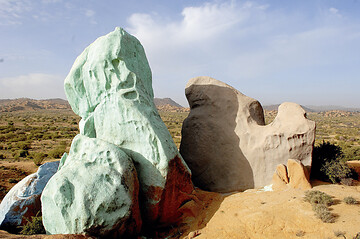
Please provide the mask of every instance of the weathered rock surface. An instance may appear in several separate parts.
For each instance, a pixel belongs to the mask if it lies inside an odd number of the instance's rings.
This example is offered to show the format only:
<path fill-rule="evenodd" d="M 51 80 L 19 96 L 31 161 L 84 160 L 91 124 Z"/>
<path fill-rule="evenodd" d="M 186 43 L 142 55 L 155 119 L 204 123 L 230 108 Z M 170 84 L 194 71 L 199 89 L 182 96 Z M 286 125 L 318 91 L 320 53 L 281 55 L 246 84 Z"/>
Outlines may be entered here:
<path fill-rule="evenodd" d="M 45 189 L 41 198 L 42 204 L 43 222 L 47 232 L 51 234 L 75 234 L 86 233 L 98 236 L 134 235 L 140 231 L 141 223 L 138 199 L 138 193 L 139 187 L 135 168 L 130 158 L 119 147 L 99 139 L 94 139 L 81 135 L 77 135 L 73 141 L 70 152 L 63 166 L 52 178 Z"/>
<path fill-rule="evenodd" d="M 272 189 L 276 191 L 277 190 L 282 190 L 289 187 L 296 189 L 307 190 L 312 188 L 310 181 L 310 175 L 308 171 L 304 166 L 301 161 L 294 159 L 289 159 L 286 166 L 282 164 L 278 165 L 276 171 L 273 176 L 272 183 Z"/>
<path fill-rule="evenodd" d="M 59 162 L 49 162 L 41 165 L 36 173 L 29 175 L 22 180 L 13 187 L 7 194 L 2 201 L 0 205 L 0 224 L 1 228 L 5 228 L 8 230 L 16 229 L 17 226 L 24 225 L 31 217 L 36 215 L 41 209 L 40 197 L 42 193 L 45 186 L 49 180 L 56 172 L 58 168 Z"/>
<path fill-rule="evenodd" d="M 139 194 L 141 215 L 143 222 L 143 231 L 152 230 L 152 231 L 178 223 L 183 216 L 191 215 L 194 204 L 193 188 L 190 172 L 178 151 L 165 125 L 160 118 L 153 101 L 153 95 L 151 73 L 143 48 L 138 40 L 121 29 L 117 27 L 114 32 L 99 38 L 87 48 L 76 60 L 69 74 L 65 80 L 65 92 L 71 106 L 75 113 L 82 117 L 79 124 L 80 134 L 91 138 L 95 138 L 111 144 L 125 152 L 133 162 L 136 169 L 140 187 Z M 85 173 L 86 160 L 82 158 L 72 150 L 74 156 L 69 155 L 61 160 L 66 162 L 61 168 L 57 177 L 48 184 L 46 192 L 43 198 L 51 198 L 53 192 L 60 191 L 64 185 L 83 188 L 78 183 L 79 177 L 75 175 L 82 167 Z M 63 198 L 64 203 L 58 204 L 55 197 L 49 201 L 43 201 L 43 207 L 49 209 L 48 216 L 56 211 L 63 212 L 56 214 L 65 220 L 65 214 L 70 213 L 74 219 L 91 209 L 80 207 L 80 201 L 84 200 L 79 195 L 79 199 L 75 199 L 74 203 L 79 206 L 72 208 L 66 201 L 68 197 Z M 88 230 L 85 224 L 65 232 L 72 233 Z M 45 216 L 45 227 L 48 231 L 49 225 L 56 224 Z M 75 164 L 77 160 L 85 162 L 79 162 L 77 170 L 68 164 Z M 93 150 L 88 147 L 84 153 L 89 155 Z M 93 168 L 101 167 L 102 163 L 96 163 Z M 122 171 L 118 176 L 123 178 L 122 174 L 126 171 Z M 112 199 L 105 198 L 107 194 L 104 194 L 104 201 Z M 122 195 L 117 200 L 125 200 Z M 55 233 L 62 233 L 57 228 Z M 72 147 L 80 148 L 73 143 Z M 98 187 L 102 184 L 91 184 Z M 81 194 L 86 193 L 85 187 Z M 100 217 L 106 217 L 104 212 Z M 91 199 L 86 207 L 90 206 Z M 56 205 L 57 209 L 52 209 Z M 108 167 L 106 163 L 104 167 Z"/>
<path fill-rule="evenodd" d="M 289 180 L 286 166 L 282 164 L 279 164 L 277 167 L 272 179 L 272 189 L 275 190 L 282 190 L 286 188 L 287 188 L 287 184 L 289 183 Z"/>
<path fill-rule="evenodd" d="M 305 111 L 296 103 L 284 103 L 279 106 L 278 115 L 271 124 L 265 126 L 263 109 L 258 101 L 244 95 L 229 85 L 209 77 L 198 77 L 190 80 L 187 84 L 185 93 L 191 108 L 190 114 L 183 124 L 180 151 L 186 162 L 191 170 L 194 184 L 202 189 L 219 192 L 228 192 L 262 187 L 271 183 L 272 177 L 278 164 L 285 164 L 289 158 L 297 158 L 307 167 L 311 167 L 311 157 L 315 135 L 315 122 L 306 119 Z"/>
<path fill-rule="evenodd" d="M 294 159 L 289 159 L 287 164 L 287 168 L 289 179 L 289 186 L 296 189 L 300 189 L 304 190 L 311 189 L 312 187 L 309 181 L 310 177 L 310 175 L 308 171 L 304 166 L 301 161 Z"/>

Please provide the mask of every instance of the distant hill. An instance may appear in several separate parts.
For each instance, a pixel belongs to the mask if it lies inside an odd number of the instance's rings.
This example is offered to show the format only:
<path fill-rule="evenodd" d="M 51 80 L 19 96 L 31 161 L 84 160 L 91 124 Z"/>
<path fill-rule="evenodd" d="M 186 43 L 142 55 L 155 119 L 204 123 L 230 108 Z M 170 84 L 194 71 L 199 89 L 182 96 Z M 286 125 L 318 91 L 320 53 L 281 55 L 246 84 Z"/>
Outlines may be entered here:
<path fill-rule="evenodd" d="M 280 104 L 276 104 L 278 105 L 269 105 L 263 106 L 263 109 L 266 110 L 270 111 L 274 110 L 278 110 L 278 108 Z M 302 108 L 307 112 L 317 112 L 311 108 L 304 106 L 301 105 Z"/>
<path fill-rule="evenodd" d="M 326 106 L 321 106 L 307 105 L 305 106 L 301 105 L 302 108 L 307 112 L 320 112 L 335 111 L 354 112 L 360 112 L 360 108 L 354 108 L 339 106 L 330 106 L 332 105 Z M 275 105 L 269 105 L 263 106 L 263 109 L 268 111 L 277 110 L 279 106 L 279 104 Z"/>
<path fill-rule="evenodd" d="M 156 106 L 159 111 L 182 112 L 188 112 L 190 111 L 189 108 L 185 108 L 170 98 L 154 98 L 154 102 Z"/>
<path fill-rule="evenodd" d="M 184 107 L 180 105 L 170 98 L 154 98 L 154 102 L 157 107 L 167 105 L 173 106 L 177 107 L 182 108 Z"/>
<path fill-rule="evenodd" d="M 58 99 L 52 99 L 38 100 L 26 98 L 21 98 L 17 99 L 0 99 L 0 112 L 4 112 L 25 111 L 33 111 L 46 109 L 50 109 L 54 110 L 59 109 L 71 109 L 69 103 L 65 100 L 57 98 Z"/>
<path fill-rule="evenodd" d="M 356 112 L 360 112 L 360 108 L 355 108 L 339 106 L 327 105 L 329 106 L 317 106 L 309 105 L 305 107 L 307 107 L 312 109 L 316 112 L 335 111 L 333 110 L 343 111 Z"/>
<path fill-rule="evenodd" d="M 4 112 L 27 111 L 32 111 L 48 109 L 54 110 L 61 109 L 71 109 L 70 105 L 69 105 L 68 101 L 59 98 L 53 99 L 38 100 L 26 98 L 20 98 L 18 99 L 0 99 L 0 112 Z M 183 107 L 179 104 L 174 101 L 170 98 L 154 98 L 154 102 L 158 110 L 162 111 L 185 112 L 189 111 L 189 109 Z"/>

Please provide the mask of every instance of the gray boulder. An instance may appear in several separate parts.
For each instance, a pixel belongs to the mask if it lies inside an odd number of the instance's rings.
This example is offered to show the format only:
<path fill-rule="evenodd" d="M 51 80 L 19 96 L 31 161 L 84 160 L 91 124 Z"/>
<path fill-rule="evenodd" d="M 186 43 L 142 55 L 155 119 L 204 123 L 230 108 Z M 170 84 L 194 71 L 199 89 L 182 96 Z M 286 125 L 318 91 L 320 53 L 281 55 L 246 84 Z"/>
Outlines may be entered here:
<path fill-rule="evenodd" d="M 6 195 L 2 201 L 0 205 L 0 224 L 1 228 L 4 228 L 9 230 L 14 229 L 19 226 L 26 224 L 26 219 L 31 219 L 31 217 L 36 215 L 41 209 L 40 197 L 42 193 L 45 186 L 51 177 L 57 172 L 59 161 L 54 162 L 49 162 L 41 165 L 36 173 L 29 175 L 23 179 L 12 188 Z"/>
<path fill-rule="evenodd" d="M 192 178 L 195 185 L 206 190 L 220 192 L 242 191 L 251 188 L 258 188 L 270 184 L 274 173 L 278 164 L 286 164 L 289 158 L 299 159 L 304 166 L 311 167 L 312 153 L 315 136 L 315 122 L 308 120 L 305 112 L 298 104 L 285 102 L 279 106 L 278 114 L 272 123 L 265 125 L 263 109 L 259 102 L 244 95 L 229 85 L 209 77 L 198 77 L 190 80 L 186 87 L 186 96 L 189 102 L 191 111 L 183 124 L 180 152 L 192 172 Z"/>

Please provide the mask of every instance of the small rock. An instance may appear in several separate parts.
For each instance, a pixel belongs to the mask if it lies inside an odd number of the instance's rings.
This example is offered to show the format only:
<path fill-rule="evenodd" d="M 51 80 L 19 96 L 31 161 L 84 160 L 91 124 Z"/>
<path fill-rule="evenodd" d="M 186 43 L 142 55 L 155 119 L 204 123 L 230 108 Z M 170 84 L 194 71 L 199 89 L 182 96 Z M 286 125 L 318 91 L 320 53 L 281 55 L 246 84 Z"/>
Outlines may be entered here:
<path fill-rule="evenodd" d="M 36 173 L 29 175 L 23 179 L 12 188 L 7 194 L 2 201 L 0 205 L 0 223 L 1 227 L 6 229 L 12 231 L 16 230 L 16 227 L 24 225 L 28 222 L 26 219 L 30 220 L 32 216 L 36 216 L 37 213 L 41 211 L 41 206 L 40 197 L 46 184 L 47 184 L 49 180 L 57 171 L 59 165 L 59 161 L 54 162 L 49 162 L 41 165 Z"/>
<path fill-rule="evenodd" d="M 289 178 L 289 185 L 293 188 L 305 190 L 311 189 L 312 187 L 309 181 L 309 174 L 307 170 L 301 162 L 301 161 L 294 159 L 289 159 L 287 165 L 288 174 Z"/>

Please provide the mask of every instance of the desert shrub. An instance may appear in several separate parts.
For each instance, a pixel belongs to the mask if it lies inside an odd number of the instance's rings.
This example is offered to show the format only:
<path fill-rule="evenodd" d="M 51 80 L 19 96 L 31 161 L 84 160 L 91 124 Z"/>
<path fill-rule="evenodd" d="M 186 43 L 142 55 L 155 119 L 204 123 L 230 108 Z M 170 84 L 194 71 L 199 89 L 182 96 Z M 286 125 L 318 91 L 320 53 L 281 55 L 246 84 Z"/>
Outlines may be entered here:
<path fill-rule="evenodd" d="M 14 157 L 14 161 L 20 161 L 20 159 L 19 155 L 15 155 Z"/>
<path fill-rule="evenodd" d="M 59 146 L 49 152 L 49 156 L 53 158 L 61 158 L 65 151 L 65 147 L 63 146 Z"/>
<path fill-rule="evenodd" d="M 357 200 L 351 196 L 347 196 L 349 197 L 346 197 L 342 200 L 347 204 L 351 204 L 349 205 L 353 204 L 351 205 L 356 204 L 357 204 Z"/>
<path fill-rule="evenodd" d="M 336 183 L 342 181 L 340 180 L 346 178 L 350 177 L 351 173 L 351 171 L 349 167 L 347 166 L 345 162 L 337 161 L 330 161 L 332 162 L 327 162 L 322 166 L 321 170 L 327 177 L 332 183 Z"/>
<path fill-rule="evenodd" d="M 360 239 L 360 232 L 356 234 L 353 238 L 354 239 Z"/>
<path fill-rule="evenodd" d="M 356 177 L 357 175 L 349 168 L 345 162 L 343 154 L 341 147 L 331 143 L 323 141 L 319 146 L 314 147 L 313 153 L 313 157 L 311 173 L 311 177 L 325 181 L 328 181 L 334 183 L 340 182 L 344 178 Z"/>
<path fill-rule="evenodd" d="M 355 181 L 351 178 L 344 178 L 340 180 L 340 183 L 347 186 L 352 186 L 353 185 L 353 181 Z"/>
<path fill-rule="evenodd" d="M 360 147 L 347 147 L 343 148 L 344 155 L 344 159 L 347 161 L 352 160 L 360 160 Z"/>
<path fill-rule="evenodd" d="M 342 237 L 346 239 L 345 234 L 347 232 L 339 231 L 334 231 L 334 235 L 337 237 Z"/>
<path fill-rule="evenodd" d="M 36 152 L 32 154 L 33 159 L 32 157 L 32 159 L 35 165 L 40 166 L 44 160 L 47 156 L 47 154 L 40 152 Z"/>
<path fill-rule="evenodd" d="M 60 146 L 66 147 L 67 146 L 67 142 L 65 140 L 61 140 L 63 141 L 60 141 Z"/>
<path fill-rule="evenodd" d="M 35 217 L 33 215 L 30 222 L 28 219 L 26 225 L 22 226 L 22 231 L 21 229 L 20 234 L 27 235 L 41 234 L 45 234 L 46 232 L 43 225 L 42 220 L 42 216 L 38 216 L 39 213 L 37 213 Z"/>
<path fill-rule="evenodd" d="M 312 205 L 317 204 L 321 204 L 327 206 L 329 206 L 333 204 L 333 200 L 331 196 L 323 192 L 316 190 L 310 190 L 305 192 L 305 201 L 310 202 Z"/>
<path fill-rule="evenodd" d="M 323 204 L 313 204 L 313 210 L 315 213 L 316 217 L 320 219 L 324 222 L 327 223 L 331 223 L 335 222 L 335 216 L 332 214 L 327 206 Z"/>
<path fill-rule="evenodd" d="M 301 230 L 299 231 L 297 231 L 296 234 L 297 237 L 303 237 L 305 234 L 305 232 Z"/>
<path fill-rule="evenodd" d="M 5 159 L 6 157 L 2 154 L 0 154 L 0 159 Z"/>
<path fill-rule="evenodd" d="M 25 157 L 29 155 L 29 154 L 28 150 L 21 150 L 19 154 L 20 157 Z"/>
<path fill-rule="evenodd" d="M 18 180 L 11 178 L 7 180 L 9 181 L 7 182 L 12 183 L 17 183 L 18 181 Z"/>

